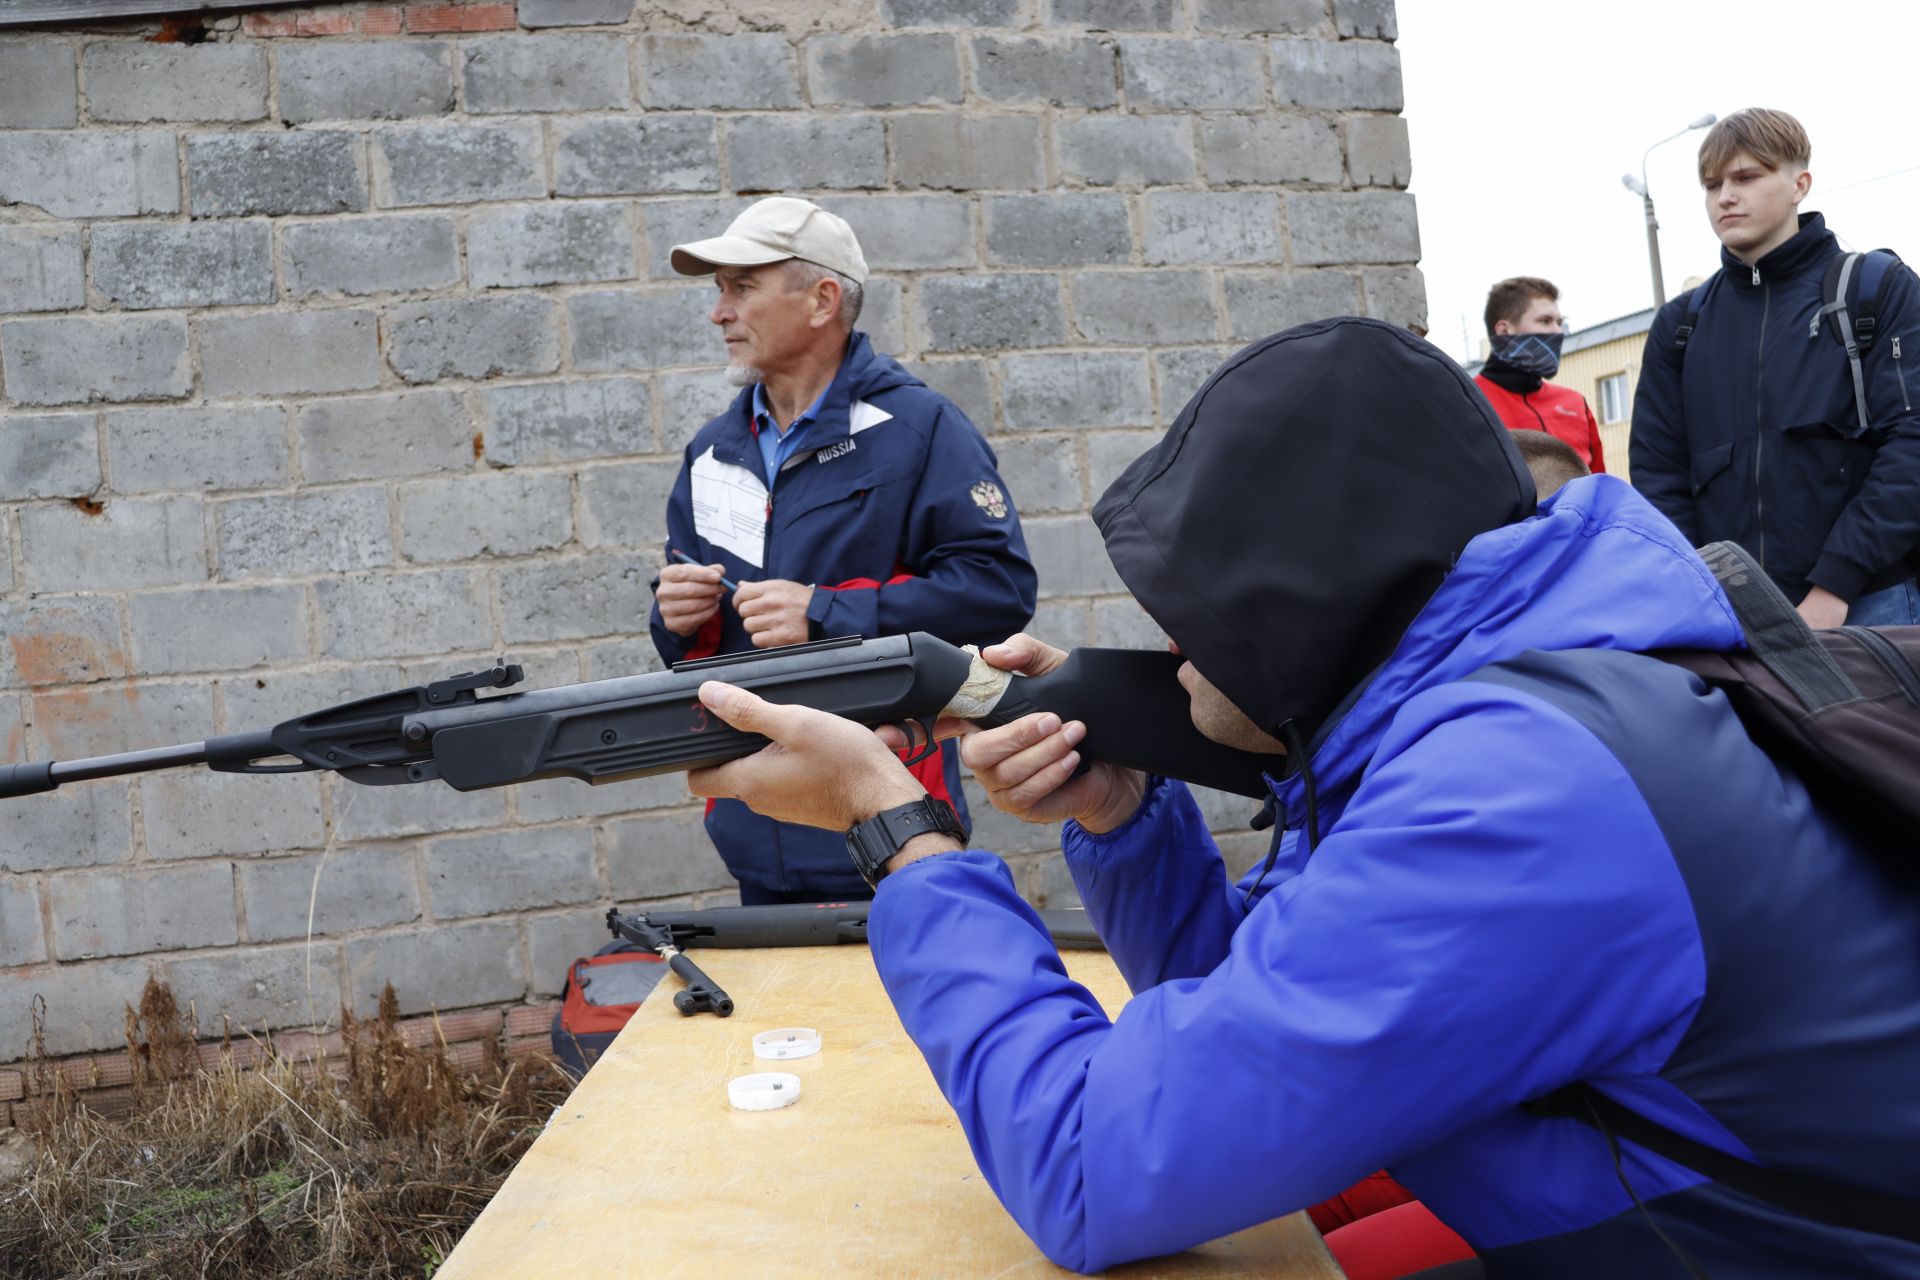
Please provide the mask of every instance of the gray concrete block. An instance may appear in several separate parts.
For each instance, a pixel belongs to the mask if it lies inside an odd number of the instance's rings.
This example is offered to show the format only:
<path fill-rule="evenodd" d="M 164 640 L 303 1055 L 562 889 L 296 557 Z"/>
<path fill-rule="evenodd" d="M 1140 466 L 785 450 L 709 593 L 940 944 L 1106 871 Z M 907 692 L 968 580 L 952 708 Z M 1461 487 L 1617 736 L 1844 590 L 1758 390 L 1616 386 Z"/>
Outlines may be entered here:
<path fill-rule="evenodd" d="M 111 133 L 56 132 L 0 134 L 0 205 L 17 204 L 34 208 L 56 218 L 86 218 L 178 213 L 181 205 L 173 135 L 169 131 L 143 130 Z"/>
<path fill-rule="evenodd" d="M 0 1058 L 11 1061 L 24 1056 L 35 996 L 44 998 L 46 1011 L 45 1051 L 53 1057 L 89 1051 L 125 1049 L 124 1008 L 129 1003 L 137 1004 L 152 963 L 145 958 L 47 967 L 0 982 L 0 1025 L 9 1028 L 0 1039 Z"/>
<path fill-rule="evenodd" d="M 1022 25 L 1022 0 L 881 0 L 880 9 L 883 20 L 894 27 L 935 26 L 1001 27 Z"/>
<path fill-rule="evenodd" d="M 197 498 L 177 497 L 158 499 L 117 499 L 93 514 L 68 504 L 24 507 L 19 512 L 25 583 L 37 591 L 110 590 L 203 581 L 207 575 L 202 508 Z"/>
<path fill-rule="evenodd" d="M 53 876 L 47 883 L 55 955 L 62 961 L 133 955 L 192 947 L 233 945 L 237 940 L 232 867 L 223 861 L 152 871 L 93 871 Z"/>
<path fill-rule="evenodd" d="M 343 943 L 348 973 L 348 998 L 357 1015 L 370 1015 L 377 1010 L 384 986 L 393 984 L 402 1015 L 518 1000 L 526 993 L 517 925 L 509 921 L 486 921 L 441 925 L 414 932 L 373 935 Z"/>
<path fill-rule="evenodd" d="M 307 937 L 310 912 L 312 933 L 316 936 L 408 923 L 421 917 L 420 900 L 413 854 L 405 848 L 377 847 L 335 849 L 322 857 L 274 858 L 243 863 L 237 868 L 248 939 L 257 942 Z"/>
<path fill-rule="evenodd" d="M 213 678 L 211 682 L 218 691 L 225 708 L 226 723 L 237 726 L 267 726 L 366 696 L 389 692 L 408 683 L 403 668 L 397 664 L 359 664 L 301 671 L 265 671 Z M 417 787 L 407 789 L 410 794 L 423 795 L 431 788 Z M 358 788 L 338 782 L 343 794 Z"/>
<path fill-rule="evenodd" d="M 1144 426 L 1153 422 L 1152 401 L 1146 360 L 1143 356 L 1119 354 L 1064 353 L 1006 356 L 999 359 L 1006 424 L 1009 430 L 1049 430 L 1084 427 Z"/>
<path fill-rule="evenodd" d="M 494 465 L 511 467 L 653 451 L 650 399 L 644 380 L 620 378 L 584 380 L 575 378 L 559 382 L 491 388 L 479 392 L 486 460 Z M 696 375 L 711 383 L 712 374 Z"/>
<path fill-rule="evenodd" d="M 647 201 L 637 207 L 645 227 L 648 250 L 648 274 L 659 279 L 686 280 L 671 267 L 670 255 L 673 245 L 718 235 L 753 201 L 744 197 L 701 197 Z"/>
<path fill-rule="evenodd" d="M 1095 524 L 1083 515 L 1022 520 L 1032 560 L 1039 572 L 1040 597 L 1116 594 L 1125 592 L 1125 586 L 1112 568 Z"/>
<path fill-rule="evenodd" d="M 0 415 L 0 501 L 20 501 L 43 498 L 77 497 L 92 494 L 102 485 L 95 414 L 30 415 Z"/>
<path fill-rule="evenodd" d="M 104 224 L 93 228 L 91 254 L 94 287 L 110 302 L 128 310 L 168 307 L 203 307 L 272 302 L 274 298 L 274 271 L 270 224 L 263 220 L 194 222 L 181 224 Z"/>
<path fill-rule="evenodd" d="M 248 132 L 192 135 L 187 141 L 187 167 L 191 209 L 194 217 L 254 215 L 317 214 L 364 210 L 367 206 L 367 183 L 358 135 L 346 132 Z M 171 138 L 168 134 L 168 169 L 172 169 Z"/>
<path fill-rule="evenodd" d="M 629 814 L 634 812 L 689 804 L 690 798 L 684 774 L 672 773 L 596 786 L 571 778 L 549 779 L 513 788 L 517 817 L 522 824 L 555 822 Z M 654 652 L 654 666 L 648 669 L 630 661 L 593 679 L 636 674 L 649 669 L 658 670 L 659 658 Z M 651 639 L 634 641 L 652 653 Z"/>
<path fill-rule="evenodd" d="M 1174 0 L 1048 0 L 1048 24 L 1057 27 L 1079 27 L 1094 30 L 1175 30 L 1177 14 Z"/>
<path fill-rule="evenodd" d="M 1168 638 L 1163 631 L 1137 602 L 1132 600 L 1118 601 L 1104 600 L 1093 603 L 1093 614 L 1096 644 L 1107 647 L 1165 650 Z"/>
<path fill-rule="evenodd" d="M 633 278 L 636 273 L 634 234 L 626 204 L 611 202 L 569 202 L 493 208 L 475 212 L 468 222 L 468 267 L 473 288 L 592 282 Z"/>
<path fill-rule="evenodd" d="M 629 636 L 575 647 L 583 659 L 585 679 L 596 680 L 661 670 L 666 666 L 649 637 Z M 628 787 L 647 787 L 656 783 L 671 790 L 676 784 L 684 790 L 684 781 L 681 775 L 658 775 L 652 780 L 642 779 L 620 785 Z M 528 792 L 549 784 L 539 782 L 520 789 L 522 814 L 530 814 Z M 627 803 L 626 808 L 654 807 L 651 792 L 647 792 L 641 804 Z M 605 788 L 577 787 L 573 791 L 595 792 Z M 587 805 L 587 801 L 572 800 L 570 792 L 567 800 L 570 805 Z M 539 820 L 529 815 L 528 820 Z M 663 799 L 660 804 L 671 803 Z"/>
<path fill-rule="evenodd" d="M 30 883 L 0 880 L 0 968 L 41 962 L 47 959 L 46 939 L 41 916 L 41 901 L 38 887 Z"/>
<path fill-rule="evenodd" d="M 1211 281 L 1204 272 L 1161 269 L 1144 271 L 1086 272 L 1069 278 L 1076 326 L 1086 341 L 1105 344 L 1154 345 L 1209 341 L 1217 337 L 1217 321 Z"/>
<path fill-rule="evenodd" d="M 1229 333 L 1237 341 L 1250 342 L 1295 325 L 1334 316 L 1356 314 L 1359 308 L 1358 277 L 1346 271 L 1241 272 L 1230 274 L 1224 282 Z"/>
<path fill-rule="evenodd" d="M 973 81 L 980 97 L 993 103 L 1026 103 L 1095 109 L 1113 107 L 1118 100 L 1117 49 L 1111 41 L 1086 39 L 1064 41 L 979 35 L 972 40 Z"/>
<path fill-rule="evenodd" d="M 209 397 L 337 392 L 373 388 L 380 380 L 378 341 L 375 313 L 363 310 L 325 310 L 229 317 L 208 317 L 197 321 L 204 393 Z"/>
<path fill-rule="evenodd" d="M 499 591 L 504 642 L 510 645 L 644 632 L 651 603 L 650 584 L 657 570 L 657 551 L 643 554 L 619 553 L 566 557 L 500 570 Z"/>
<path fill-rule="evenodd" d="M 1347 148 L 1347 169 L 1352 182 L 1358 186 L 1406 187 L 1411 178 L 1411 153 L 1406 120 L 1398 116 L 1349 116 L 1346 122 Z"/>
<path fill-rule="evenodd" d="M 141 779 L 141 818 L 150 859 L 172 859 L 249 856 L 272 851 L 319 847 L 327 838 L 321 815 L 320 782 L 317 776 L 252 777 L 202 770 L 156 774 Z"/>
<path fill-rule="evenodd" d="M 321 652 L 329 658 L 364 660 L 420 654 L 437 654 L 489 644 L 492 634 L 483 576 L 453 569 L 404 573 L 355 574 L 319 580 L 315 585 Z"/>
<path fill-rule="evenodd" d="M 218 504 L 216 511 L 220 577 L 228 580 L 341 572 L 390 564 L 393 560 L 385 490 L 376 486 L 235 499 Z"/>
<path fill-rule="evenodd" d="M 179 489 L 214 490 L 268 487 L 284 483 L 291 474 L 291 451 L 287 433 L 288 411 L 277 406 L 239 407 L 192 406 L 179 408 L 131 409 L 106 415 L 107 455 L 114 488 L 124 493 Z"/>
<path fill-rule="evenodd" d="M 1210 183 L 1217 185 L 1281 185 L 1301 182 L 1339 184 L 1342 174 L 1341 149 L 1336 129 L 1330 121 L 1304 116 L 1231 117 L 1208 118 L 1200 121 L 1201 144 Z"/>
<path fill-rule="evenodd" d="M 620 195 L 719 190 L 720 185 L 716 121 L 704 115 L 588 119 L 555 130 L 554 159 L 555 192 L 568 196 Z"/>
<path fill-rule="evenodd" d="M 465 109 L 476 114 L 511 112 L 544 112 L 626 108 L 631 102 L 627 39 L 621 35 L 535 35 L 515 34 L 470 41 L 462 45 Z"/>
<path fill-rule="evenodd" d="M 825 115 L 745 116 L 728 121 L 730 186 L 740 192 L 780 192 L 828 188 L 843 189 L 885 187 L 887 180 L 885 127 L 881 115 Z"/>
<path fill-rule="evenodd" d="M 1184 110 L 1264 107 L 1268 101 L 1265 64 L 1259 44 L 1243 41 L 1200 38 L 1147 38 L 1127 38 L 1120 41 L 1123 78 L 1129 106 Z"/>
<path fill-rule="evenodd" d="M 518 555 L 560 547 L 572 538 L 571 485 L 565 473 L 507 473 L 417 483 L 403 486 L 400 493 L 401 550 L 407 560 L 429 562 Z"/>
<path fill-rule="evenodd" d="M 854 230 L 870 269 L 880 271 L 974 266 L 979 257 L 975 242 L 972 199 L 960 195 L 877 196 L 825 197 L 817 203 L 847 220 Z"/>
<path fill-rule="evenodd" d="M 1034 617 L 1025 629 L 1030 634 L 1059 647 L 1068 648 L 1088 643 L 1090 635 L 1090 605 L 1084 601 L 1056 600 L 1037 604 Z"/>
<path fill-rule="evenodd" d="M 528 946 L 530 991 L 536 996 L 557 997 L 564 991 L 569 969 L 576 959 L 592 955 L 608 941 L 604 907 L 571 909 L 528 916 L 522 919 Z"/>
<path fill-rule="evenodd" d="M 665 508 L 680 466 L 677 461 L 619 463 L 581 471 L 579 480 L 582 506 L 580 540 L 584 546 L 595 549 L 626 546 L 657 547 L 666 541 Z"/>
<path fill-rule="evenodd" d="M 89 116 L 96 121 L 139 123 L 154 121 L 252 121 L 266 118 L 269 81 L 267 49 L 264 45 L 235 43 L 159 44 L 151 42 L 118 40 L 87 44 L 82 56 Z"/>
<path fill-rule="evenodd" d="M 133 848 L 129 795 L 130 783 L 123 778 L 63 784 L 56 793 L 15 798 L 0 810 L 0 873 L 16 874 L 128 862 Z M 8 759 L 24 758 L 16 753 Z"/>
<path fill-rule="evenodd" d="M 278 45 L 278 97 L 281 119 L 292 124 L 341 119 L 395 119 L 442 114 L 454 109 L 452 47 L 446 43 L 388 40 L 369 42 L 298 41 Z"/>
<path fill-rule="evenodd" d="M 988 361 L 977 358 L 961 358 L 904 362 L 908 371 L 953 403 L 981 432 L 990 433 L 995 430 L 994 400 Z"/>
<path fill-rule="evenodd" d="M 1327 28 L 1326 0 L 1200 0 L 1195 25 L 1201 30 L 1245 34 L 1309 35 L 1323 33 Z"/>
<path fill-rule="evenodd" d="M 437 215 L 357 218 L 285 225 L 281 234 L 287 290 L 295 298 L 321 293 L 356 295 L 441 289 L 460 281 L 459 251 L 452 219 Z"/>
<path fill-rule="evenodd" d="M 32 696 L 34 731 L 47 757 L 70 758 L 122 752 L 134 744 L 155 745 L 202 740 L 213 723 L 212 693 L 203 682 L 103 686 L 45 692 Z"/>
<path fill-rule="evenodd" d="M 186 396 L 192 386 L 185 321 L 179 317 L 77 318 L 18 320 L 0 324 L 0 364 L 8 397 L 22 405 L 51 405 L 97 401 L 116 402 Z"/>
<path fill-rule="evenodd" d="M 958 45 L 954 36 L 932 33 L 904 35 L 826 35 L 811 37 L 806 43 L 809 97 L 814 106 L 835 105 L 881 107 L 960 103 L 963 98 Z"/>
<path fill-rule="evenodd" d="M 507 821 L 507 796 L 504 788 L 462 793 L 441 785 L 370 787 L 340 781 L 333 788 L 334 825 L 342 840 L 364 840 L 440 834 L 448 831 L 498 827 Z M 463 669 L 460 664 L 442 661 L 439 670 L 449 676 Z"/>
<path fill-rule="evenodd" d="M 1063 855 L 1051 854 L 1039 858 L 1028 898 L 1038 909 L 1074 909 L 1082 906 L 1081 899 Z"/>
<path fill-rule="evenodd" d="M 707 319 L 713 300 L 711 284 L 665 289 L 612 291 L 574 295 L 566 300 L 574 369 L 582 371 L 619 371 L 691 364 L 718 365 L 725 361 L 724 346 L 716 329 Z"/>
<path fill-rule="evenodd" d="M 1024 516 L 1043 513 L 1081 510 L 1085 505 L 1075 443 L 1071 437 L 1037 437 L 1032 439 L 1008 438 L 996 441 L 1000 473 L 1005 480 L 1015 508 Z"/>
<path fill-rule="evenodd" d="M 717 371 L 703 370 L 698 372 L 665 374 L 658 379 L 660 404 L 659 448 L 661 452 L 678 453 L 685 449 L 702 426 L 725 409 L 736 389 L 729 387 Z"/>
<path fill-rule="evenodd" d="M 1155 265 L 1213 262 L 1245 262 L 1278 261 L 1282 255 L 1279 221 L 1279 196 L 1269 193 L 1166 192 L 1145 196 L 1145 260 Z"/>
<path fill-rule="evenodd" d="M 996 275 L 929 277 L 921 282 L 919 293 L 921 317 L 927 338 L 925 349 L 938 352 L 978 349 L 1018 348 L 1057 344 L 1065 340 L 1065 323 L 1057 279 L 1051 275 L 1005 273 Z"/>
<path fill-rule="evenodd" d="M 325 1025 L 336 1016 L 341 1002 L 338 949 L 334 944 L 309 947 L 305 944 L 273 948 L 245 947 L 214 955 L 170 959 L 165 965 L 166 979 L 183 1006 L 191 1001 L 203 1036 L 213 1036 L 308 1026 L 315 1022 Z"/>
<path fill-rule="evenodd" d="M 373 147 L 377 186 L 383 204 L 401 207 L 543 197 L 547 194 L 541 127 L 536 121 L 481 125 L 439 125 L 383 128 L 375 131 Z"/>
<path fill-rule="evenodd" d="M 636 901 L 731 887 L 734 883 L 705 832 L 702 810 L 697 808 L 615 821 L 607 824 L 607 876 L 611 892 L 620 901 Z"/>
<path fill-rule="evenodd" d="M 857 322 L 857 327 L 868 334 L 876 352 L 898 356 L 910 347 L 906 337 L 903 290 L 900 281 L 879 276 L 870 276 L 864 287 L 864 303 Z"/>
<path fill-rule="evenodd" d="M 627 22 L 632 14 L 634 0 L 519 0 L 518 19 L 521 26 L 531 28 L 590 25 L 618 24 Z"/>
<path fill-rule="evenodd" d="M 987 257 L 990 264 L 1034 267 L 1125 263 L 1132 254 L 1132 239 L 1125 197 L 1115 194 L 1036 194 L 987 197 L 985 204 Z"/>
<path fill-rule="evenodd" d="M 596 901 L 605 896 L 594 863 L 594 833 L 590 827 L 576 826 L 458 836 L 430 842 L 425 853 L 425 879 L 433 916 L 439 920 L 517 912 L 545 907 Z"/>
<path fill-rule="evenodd" d="M 0 43 L 0 129 L 66 129 L 78 123 L 74 45 L 65 39 L 11 41 Z"/>
<path fill-rule="evenodd" d="M 1091 185 L 1143 186 L 1191 183 L 1196 175 L 1191 119 L 1184 116 L 1089 116 L 1056 124 L 1056 148 L 1062 176 Z"/>
<path fill-rule="evenodd" d="M 963 782 L 973 824 L 972 847 L 994 852 L 1003 856 L 1059 850 L 1061 824 L 1030 824 L 1006 814 L 993 807 L 972 777 Z"/>
<path fill-rule="evenodd" d="M 128 601 L 133 668 L 137 674 L 166 674 L 293 664 L 308 660 L 306 592 L 296 586 L 260 586 L 256 587 L 217 587 L 133 594 Z"/>
<path fill-rule="evenodd" d="M 1336 30 L 1340 36 L 1388 40 L 1396 40 L 1398 35 L 1395 0 L 1333 0 L 1333 13 Z"/>
<path fill-rule="evenodd" d="M 741 109 L 758 110 L 792 108 L 802 105 L 793 43 L 785 35 L 741 33 L 729 36 L 649 33 L 639 40 L 642 74 L 642 101 L 651 109 Z"/>
<path fill-rule="evenodd" d="M 0 687 L 14 688 L 90 682 L 126 676 L 130 669 L 122 639 L 119 606 L 111 597 L 80 595 L 48 595 L 13 601 L 0 601 L 0 633 L 8 641 L 0 653 Z M 13 699 L 7 700 L 8 711 L 16 709 Z"/>
<path fill-rule="evenodd" d="M 481 378 L 554 372 L 559 367 L 558 308 L 551 299 L 530 294 L 425 301 L 393 308 L 386 315 L 389 361 L 396 373 L 410 383 L 423 383 L 451 377 Z"/>
<path fill-rule="evenodd" d="M 903 187 L 959 190 L 990 189 L 1032 190 L 1046 185 L 1042 121 L 1036 116 L 996 116 L 953 113 L 925 113 L 896 116 L 890 124 L 897 184 Z"/>
<path fill-rule="evenodd" d="M 84 256 L 80 228 L 71 226 L 27 226 L 0 227 L 0 314 L 63 310 L 85 306 Z"/>
<path fill-rule="evenodd" d="M 1294 262 L 1299 265 L 1415 262 L 1421 257 L 1415 200 L 1411 193 L 1391 191 L 1291 193 L 1287 197 L 1287 217 Z"/>
<path fill-rule="evenodd" d="M 302 406 L 296 418 L 303 478 L 310 482 L 380 479 L 393 476 L 464 470 L 472 466 L 474 425 L 460 395 L 450 392 L 415 392 L 373 397 L 332 398 Z"/>
<path fill-rule="evenodd" d="M 1275 39 L 1271 43 L 1273 89 L 1279 102 L 1312 108 L 1361 109 L 1400 111 L 1404 105 L 1398 50 L 1393 45 L 1363 41 Z"/>
<path fill-rule="evenodd" d="M 1366 301 L 1365 314 L 1411 329 L 1417 333 L 1426 334 L 1428 322 L 1428 312 L 1423 275 L 1417 266 L 1395 266 L 1391 267 L 1368 267 L 1361 273 Z"/>
<path fill-rule="evenodd" d="M 1154 352 L 1156 375 L 1159 388 L 1160 413 L 1158 421 L 1163 425 L 1171 424 L 1188 402 L 1232 351 L 1228 347 L 1193 347 Z M 1092 489 L 1097 494 L 1102 491 L 1103 486 L 1096 484 Z"/>

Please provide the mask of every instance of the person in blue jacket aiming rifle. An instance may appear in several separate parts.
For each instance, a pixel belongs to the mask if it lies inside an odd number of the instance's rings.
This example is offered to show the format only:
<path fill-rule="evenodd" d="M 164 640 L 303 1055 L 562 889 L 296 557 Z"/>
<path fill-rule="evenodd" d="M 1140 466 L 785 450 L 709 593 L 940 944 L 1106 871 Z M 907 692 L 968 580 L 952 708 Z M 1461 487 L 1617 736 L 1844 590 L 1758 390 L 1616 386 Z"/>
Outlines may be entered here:
<path fill-rule="evenodd" d="M 1649 650 L 1739 650 L 1743 631 L 1715 575 L 1668 520 L 1617 478 L 1581 477 L 1541 503 L 1508 434 L 1451 360 L 1404 330 L 1352 317 L 1298 326 L 1228 360 L 1093 510 L 1111 560 L 1132 594 L 1179 647 L 1195 725 L 1216 741 L 1268 753 L 1278 836 L 1267 864 L 1234 885 L 1192 795 L 1180 784 L 1079 759 L 1084 726 L 1042 713 L 964 739 L 964 756 L 997 807 L 1035 821 L 1066 819 L 1063 850 L 1086 908 L 1135 994 L 1116 1019 L 1064 973 L 1052 943 L 1000 860 L 951 834 L 882 739 L 853 723 L 712 682 L 700 697 L 719 718 L 773 740 L 761 753 L 689 775 L 696 794 L 734 797 L 777 819 L 848 831 L 856 863 L 878 885 L 868 929 L 876 968 L 1004 1205 L 1049 1259 L 1082 1272 L 1181 1249 L 1314 1204 L 1384 1167 L 1473 1247 L 1487 1276 L 1920 1276 L 1920 1160 L 1920 896 L 1885 850 L 1753 743 L 1723 695 Z M 985 654 L 996 667 L 1038 673 L 1062 655 L 1018 636 Z M 1686 1164 L 1625 1137 L 1624 1112 L 1692 1145 Z M 1810 1211 L 1765 1180 L 1825 1190 Z M 1711 1155 L 1762 1180 L 1696 1171 Z M 1582 1109 L 1542 1105 L 1574 1090 Z"/>

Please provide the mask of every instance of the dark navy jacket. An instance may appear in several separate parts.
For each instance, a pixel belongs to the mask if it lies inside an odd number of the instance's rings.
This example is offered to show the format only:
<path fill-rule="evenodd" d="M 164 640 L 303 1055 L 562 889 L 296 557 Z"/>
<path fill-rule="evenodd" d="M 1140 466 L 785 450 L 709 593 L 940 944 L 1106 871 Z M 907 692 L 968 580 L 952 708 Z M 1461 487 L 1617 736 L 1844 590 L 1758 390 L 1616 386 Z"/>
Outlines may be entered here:
<path fill-rule="evenodd" d="M 922 629 L 954 643 L 994 643 L 1023 628 L 1033 614 L 1037 586 L 1018 518 L 985 439 L 963 414 L 856 333 L 800 450 L 783 467 L 769 493 L 751 414 L 751 387 L 689 443 L 668 507 L 668 542 L 705 564 L 722 563 L 735 581 L 778 578 L 816 585 L 809 615 L 815 637 L 880 637 Z M 775 890 L 812 890 L 866 896 L 870 890 L 852 869 L 841 834 L 775 823 L 730 799 L 710 805 L 706 826 L 735 878 Z M 655 605 L 650 626 L 655 646 L 668 662 L 754 648 L 729 599 L 704 630 L 684 639 L 666 630 Z M 952 744 L 917 772 L 935 795 L 945 795 L 966 816 Z"/>
<path fill-rule="evenodd" d="M 1814 806 L 1801 782 L 1754 747 L 1721 694 L 1641 651 L 1668 646 L 1738 647 L 1741 634 L 1718 584 L 1678 532 L 1620 480 L 1601 475 L 1569 483 L 1530 519 L 1476 536 L 1387 660 L 1323 731 L 1313 749 L 1323 840 L 1308 859 L 1292 835 L 1254 905 L 1230 883 L 1202 813 L 1183 785 L 1158 782 L 1131 823 L 1098 837 L 1069 824 L 1065 851 L 1079 891 L 1135 995 L 1115 1020 L 1063 973 L 1055 948 L 997 857 L 973 850 L 916 861 L 880 883 L 869 934 L 881 977 L 1004 1204 L 1050 1258 L 1081 1271 L 1175 1251 L 1316 1203 L 1385 1166 L 1484 1256 L 1489 1275 L 1601 1280 L 1683 1274 L 1621 1188 L 1604 1138 L 1576 1120 L 1535 1118 L 1522 1104 L 1581 1078 L 1676 1130 L 1746 1158 L 1920 1198 L 1920 896 Z M 1625 1173 L 1664 1229 L 1714 1277 L 1920 1276 L 1920 1247 L 1794 1220 L 1626 1143 Z M 1286 828 L 1304 825 L 1298 778 L 1274 785 Z"/>
<path fill-rule="evenodd" d="M 1629 468 L 1633 484 L 1695 544 L 1734 540 L 1759 557 L 1779 586 L 1797 603 L 1816 584 L 1847 600 L 1914 576 L 1906 559 L 1920 541 L 1920 379 L 1905 366 L 1920 359 L 1920 292 L 1910 271 L 1894 267 L 1874 342 L 1864 355 L 1872 434 L 1862 437 L 1846 355 L 1825 321 L 1815 328 L 1826 264 L 1842 251 L 1820 215 L 1804 215 L 1799 233 L 1750 267 L 1723 249 L 1723 268 L 1711 281 L 1684 355 L 1674 342 L 1692 293 L 1673 299 L 1659 312 L 1648 335 L 1633 410 Z"/>

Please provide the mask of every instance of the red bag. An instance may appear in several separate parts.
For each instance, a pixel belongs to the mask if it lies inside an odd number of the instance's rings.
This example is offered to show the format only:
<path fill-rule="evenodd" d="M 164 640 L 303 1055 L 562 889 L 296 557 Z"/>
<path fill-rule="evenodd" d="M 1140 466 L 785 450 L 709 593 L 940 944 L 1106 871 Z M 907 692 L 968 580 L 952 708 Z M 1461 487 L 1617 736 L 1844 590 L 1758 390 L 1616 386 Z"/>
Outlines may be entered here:
<path fill-rule="evenodd" d="M 583 1076 L 612 1042 L 667 970 L 659 956 L 625 941 L 611 944 L 593 956 L 576 960 L 569 968 L 562 1005 L 553 1018 L 550 1035 L 554 1056 L 577 1077 Z"/>

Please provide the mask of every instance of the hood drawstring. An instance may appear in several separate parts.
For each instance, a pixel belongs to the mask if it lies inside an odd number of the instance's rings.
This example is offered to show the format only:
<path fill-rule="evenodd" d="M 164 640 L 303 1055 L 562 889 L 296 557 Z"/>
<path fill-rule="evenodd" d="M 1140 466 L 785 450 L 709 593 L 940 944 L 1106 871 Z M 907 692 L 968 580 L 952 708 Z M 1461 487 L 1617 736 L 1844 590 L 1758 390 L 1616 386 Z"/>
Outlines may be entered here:
<path fill-rule="evenodd" d="M 1317 807 L 1317 790 L 1308 748 L 1297 722 L 1291 719 L 1279 726 L 1277 733 L 1285 743 L 1289 755 L 1295 762 L 1303 786 L 1307 845 L 1306 856 L 1310 858 L 1320 839 Z M 1283 840 L 1283 833 L 1277 832 L 1258 879 L 1246 895 L 1247 904 L 1253 903 L 1263 882 L 1274 866 Z M 1277 812 L 1277 797 L 1256 817 L 1254 825 L 1257 830 L 1274 821 L 1270 815 Z M 1260 817 L 1266 817 L 1267 823 L 1260 823 Z"/>

